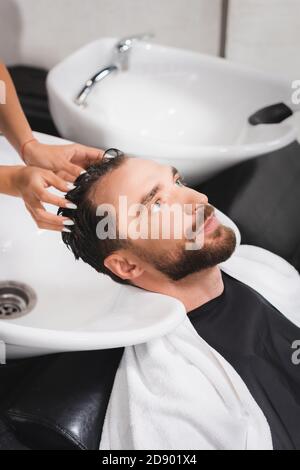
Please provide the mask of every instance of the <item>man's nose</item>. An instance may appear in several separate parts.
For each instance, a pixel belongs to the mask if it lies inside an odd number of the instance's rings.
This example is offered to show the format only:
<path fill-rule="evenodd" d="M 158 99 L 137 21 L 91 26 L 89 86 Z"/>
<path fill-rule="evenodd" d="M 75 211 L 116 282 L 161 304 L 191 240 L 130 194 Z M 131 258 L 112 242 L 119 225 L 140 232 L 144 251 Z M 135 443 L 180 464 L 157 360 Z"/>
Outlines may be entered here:
<path fill-rule="evenodd" d="M 200 208 L 204 208 L 208 203 L 208 198 L 205 194 L 197 192 L 196 198 L 195 195 L 193 195 L 185 200 L 184 206 L 184 210 L 187 215 L 192 215 L 196 213 Z"/>

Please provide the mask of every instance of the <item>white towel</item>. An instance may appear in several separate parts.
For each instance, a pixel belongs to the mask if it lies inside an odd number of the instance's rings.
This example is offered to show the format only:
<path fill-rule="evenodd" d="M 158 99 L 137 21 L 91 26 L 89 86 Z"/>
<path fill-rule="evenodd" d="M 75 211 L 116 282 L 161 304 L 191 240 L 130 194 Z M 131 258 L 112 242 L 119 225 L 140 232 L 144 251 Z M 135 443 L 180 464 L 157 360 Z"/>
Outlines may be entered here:
<path fill-rule="evenodd" d="M 204 341 L 195 330 L 186 314 L 183 321 L 171 332 L 162 337 L 144 343 L 126 347 L 116 375 L 105 418 L 100 445 L 100 450 L 188 450 L 203 449 L 228 450 L 269 450 L 273 448 L 270 428 L 264 415 L 241 378 L 228 362 Z M 220 265 L 220 269 L 255 289 L 299 327 L 300 323 L 300 277 L 297 271 L 283 259 L 261 248 L 247 245 L 239 245 L 230 259 Z"/>

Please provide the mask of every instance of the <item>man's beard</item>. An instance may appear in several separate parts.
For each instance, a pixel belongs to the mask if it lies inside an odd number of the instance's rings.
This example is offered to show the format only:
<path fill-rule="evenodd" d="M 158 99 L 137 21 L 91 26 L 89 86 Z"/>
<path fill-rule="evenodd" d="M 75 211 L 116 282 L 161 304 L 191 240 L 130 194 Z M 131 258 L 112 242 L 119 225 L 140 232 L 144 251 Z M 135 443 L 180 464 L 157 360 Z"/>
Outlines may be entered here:
<path fill-rule="evenodd" d="M 170 279 L 174 281 L 178 281 L 193 273 L 201 271 L 215 266 L 229 259 L 236 247 L 236 239 L 235 232 L 230 228 L 220 224 L 214 231 L 210 233 L 209 239 L 209 243 L 205 243 L 201 249 L 197 250 L 186 250 L 184 245 L 177 246 L 172 252 L 163 250 L 165 251 L 158 253 L 139 253 L 144 259 L 155 267 L 159 271 L 165 275 Z"/>

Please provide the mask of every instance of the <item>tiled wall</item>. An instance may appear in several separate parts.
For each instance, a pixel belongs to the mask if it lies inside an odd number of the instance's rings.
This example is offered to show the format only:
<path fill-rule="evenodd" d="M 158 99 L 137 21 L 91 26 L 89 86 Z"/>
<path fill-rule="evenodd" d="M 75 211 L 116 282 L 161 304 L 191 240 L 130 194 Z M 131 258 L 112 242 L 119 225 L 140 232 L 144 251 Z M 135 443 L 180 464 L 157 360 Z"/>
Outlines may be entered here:
<path fill-rule="evenodd" d="M 229 59 L 250 65 L 260 69 L 287 77 L 292 80 L 300 78 L 300 0 L 230 0 L 228 22 L 226 48 L 226 55 Z"/>
<path fill-rule="evenodd" d="M 222 27 L 222 13 L 225 5 L 229 4 L 225 54 L 229 59 L 251 65 L 255 67 L 295 79 L 300 78 L 300 0 L 84 0 L 0 0 L 0 58 L 8 64 L 21 63 L 49 68 L 82 45 L 102 36 L 119 37 L 152 30 L 156 35 L 154 42 L 186 48 L 218 56 L 221 49 Z"/>
<path fill-rule="evenodd" d="M 62 0 L 0 0 L 0 57 L 8 64 L 21 63 L 49 68 L 73 51 L 86 43 L 103 36 L 120 37 L 147 31 L 152 31 L 156 34 L 155 42 L 191 49 L 210 54 L 218 55 L 220 47 L 221 0 Z"/>

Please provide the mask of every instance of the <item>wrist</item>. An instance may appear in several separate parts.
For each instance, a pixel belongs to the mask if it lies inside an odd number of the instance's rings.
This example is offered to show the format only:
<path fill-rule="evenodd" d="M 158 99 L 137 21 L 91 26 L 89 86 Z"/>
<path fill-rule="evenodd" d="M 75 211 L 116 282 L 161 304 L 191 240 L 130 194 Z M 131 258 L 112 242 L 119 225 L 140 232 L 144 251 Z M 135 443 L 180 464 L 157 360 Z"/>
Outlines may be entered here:
<path fill-rule="evenodd" d="M 37 142 L 38 142 L 37 139 L 32 136 L 32 137 L 24 141 L 20 147 L 19 153 L 21 158 L 24 162 L 24 163 L 28 163 L 26 161 L 26 155 L 28 152 L 31 145 Z"/>
<path fill-rule="evenodd" d="M 24 166 L 15 166 L 14 168 L 13 166 L 10 176 L 10 185 L 15 196 L 20 197 L 21 195 L 21 187 L 20 183 L 22 178 L 22 176 L 26 167 Z"/>

